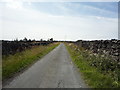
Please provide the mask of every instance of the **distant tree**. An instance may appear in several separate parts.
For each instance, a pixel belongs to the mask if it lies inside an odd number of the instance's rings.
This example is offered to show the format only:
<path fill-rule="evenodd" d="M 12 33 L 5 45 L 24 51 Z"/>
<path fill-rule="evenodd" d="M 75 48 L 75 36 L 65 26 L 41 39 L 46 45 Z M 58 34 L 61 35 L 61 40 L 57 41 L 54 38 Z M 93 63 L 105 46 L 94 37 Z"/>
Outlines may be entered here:
<path fill-rule="evenodd" d="M 43 39 L 40 39 L 40 41 L 43 41 Z"/>
<path fill-rule="evenodd" d="M 17 39 L 13 40 L 17 42 L 18 40 L 18 38 L 15 38 Z"/>
<path fill-rule="evenodd" d="M 29 39 L 28 42 L 31 42 L 31 39 Z"/>
<path fill-rule="evenodd" d="M 33 39 L 32 42 L 33 40 L 33 42 L 37 40 Z"/>
<path fill-rule="evenodd" d="M 23 40 L 20 40 L 21 43 Z"/>
<path fill-rule="evenodd" d="M 53 38 L 51 38 L 50 40 L 52 43 L 53 39 Z"/>
<path fill-rule="evenodd" d="M 27 41 L 27 40 L 26 36 L 23 40 L 23 41 Z"/>

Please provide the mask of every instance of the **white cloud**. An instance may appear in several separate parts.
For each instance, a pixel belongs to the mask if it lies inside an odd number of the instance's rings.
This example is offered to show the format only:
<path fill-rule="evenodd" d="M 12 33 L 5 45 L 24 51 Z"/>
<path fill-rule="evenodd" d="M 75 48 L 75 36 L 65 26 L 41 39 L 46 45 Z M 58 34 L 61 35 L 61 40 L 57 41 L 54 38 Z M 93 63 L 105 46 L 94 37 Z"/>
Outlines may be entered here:
<path fill-rule="evenodd" d="M 28 2 L 28 5 L 31 5 L 31 2 Z"/>
<path fill-rule="evenodd" d="M 71 40 L 86 39 L 104 39 L 117 38 L 118 29 L 116 28 L 118 27 L 117 23 L 117 19 L 112 18 L 108 18 L 91 16 L 82 16 L 82 15 L 78 17 L 68 16 L 56 16 L 41 12 L 37 11 L 38 10 L 28 9 L 25 8 L 21 5 L 19 5 L 23 7 L 21 9 L 17 8 L 14 9 L 13 7 L 9 8 L 4 8 L 3 12 L 2 13 L 2 19 L 1 18 L 0 21 L 2 20 L 2 25 L 3 35 L 3 39 L 13 39 L 18 38 L 20 39 L 26 37 L 33 39 L 35 38 L 37 39 L 44 38 L 42 39 L 47 39 L 52 37 L 59 40 L 64 40 L 66 35 L 67 39 L 67 40 Z"/>
<path fill-rule="evenodd" d="M 19 9 L 23 8 L 23 4 L 22 6 L 23 3 L 20 1 L 14 0 L 10 0 L 10 2 L 7 2 L 6 6 L 9 8 Z"/>

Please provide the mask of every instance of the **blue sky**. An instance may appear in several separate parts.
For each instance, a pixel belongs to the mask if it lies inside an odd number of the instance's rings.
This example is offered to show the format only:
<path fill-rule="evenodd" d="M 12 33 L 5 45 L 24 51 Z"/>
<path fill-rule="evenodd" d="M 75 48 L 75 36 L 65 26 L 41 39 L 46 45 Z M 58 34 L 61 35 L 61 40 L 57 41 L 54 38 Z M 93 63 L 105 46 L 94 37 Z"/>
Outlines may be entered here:
<path fill-rule="evenodd" d="M 4 3 L 0 2 L 0 10 L 2 14 L 0 19 L 2 28 L 2 39 L 12 40 L 17 38 L 20 39 L 26 37 L 28 38 L 40 40 L 41 38 L 46 40 L 49 38 L 53 38 L 57 40 L 77 40 L 81 39 L 86 40 L 105 39 L 109 39 L 118 38 L 118 3 L 116 2 L 23 2 L 19 2 L 15 1 L 17 2 L 6 2 Z"/>
<path fill-rule="evenodd" d="M 59 3 L 61 2 L 55 3 L 51 2 L 47 3 L 45 2 L 41 3 L 35 2 L 33 3 L 32 4 L 32 8 L 37 9 L 35 10 L 41 11 L 52 14 L 57 15 L 65 15 L 64 11 L 65 7 L 68 11 L 66 12 L 68 16 L 69 15 L 77 16 L 82 15 L 93 15 L 97 16 L 108 17 L 117 18 L 118 7 L 118 3 L 116 2 L 100 2 L 102 3 L 98 2 L 66 2 L 62 3 L 64 2 Z M 28 6 L 27 4 L 24 5 Z"/>

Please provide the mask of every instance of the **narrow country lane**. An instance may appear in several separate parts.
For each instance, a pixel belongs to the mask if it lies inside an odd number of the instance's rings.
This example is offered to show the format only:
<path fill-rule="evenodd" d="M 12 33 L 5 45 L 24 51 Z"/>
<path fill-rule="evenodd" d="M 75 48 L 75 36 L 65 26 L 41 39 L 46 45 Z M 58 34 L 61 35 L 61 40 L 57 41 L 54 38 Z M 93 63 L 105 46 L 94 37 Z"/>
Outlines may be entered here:
<path fill-rule="evenodd" d="M 86 86 L 84 82 L 81 78 L 80 74 L 77 69 L 72 62 L 72 61 L 68 52 L 64 44 L 61 44 L 52 51 L 34 64 L 28 69 L 24 71 L 24 72 L 17 76 L 10 82 L 6 85 L 4 85 L 4 88 L 85 88 Z"/>

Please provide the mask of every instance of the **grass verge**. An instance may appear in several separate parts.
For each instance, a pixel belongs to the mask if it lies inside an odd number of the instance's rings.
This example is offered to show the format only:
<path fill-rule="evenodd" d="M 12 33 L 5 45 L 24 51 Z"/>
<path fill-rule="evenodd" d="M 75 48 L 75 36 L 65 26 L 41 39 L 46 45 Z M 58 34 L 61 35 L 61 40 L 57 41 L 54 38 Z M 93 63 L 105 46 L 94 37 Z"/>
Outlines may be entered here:
<path fill-rule="evenodd" d="M 23 69 L 24 69 L 34 62 L 36 61 L 48 53 L 56 47 L 58 46 L 58 43 L 54 43 L 46 46 L 36 46 L 30 49 L 28 49 L 24 51 L 17 53 L 13 55 L 5 56 L 3 56 L 2 63 L 2 78 L 3 80 L 8 78 L 12 76 L 16 73 L 22 70 Z"/>
<path fill-rule="evenodd" d="M 101 58 L 97 58 L 93 55 L 94 56 L 89 56 L 91 55 L 87 52 L 89 51 L 84 50 L 83 48 L 79 48 L 75 45 L 73 44 L 67 43 L 65 44 L 70 54 L 73 61 L 79 69 L 82 74 L 83 77 L 86 83 L 92 88 L 116 88 L 120 87 L 119 85 L 120 85 L 118 81 L 118 79 L 115 72 L 113 71 L 110 72 L 102 71 L 103 68 L 101 69 L 97 67 L 91 65 L 94 63 L 91 61 L 96 61 L 96 64 L 100 59 Z M 105 59 L 103 62 L 105 63 Z M 104 59 L 103 57 L 102 60 Z"/>

